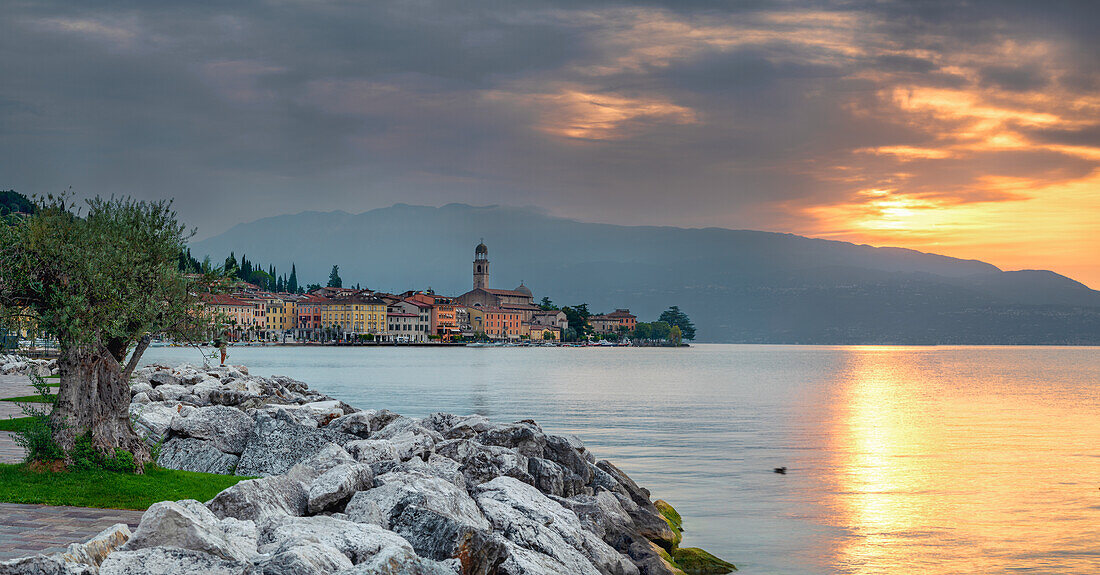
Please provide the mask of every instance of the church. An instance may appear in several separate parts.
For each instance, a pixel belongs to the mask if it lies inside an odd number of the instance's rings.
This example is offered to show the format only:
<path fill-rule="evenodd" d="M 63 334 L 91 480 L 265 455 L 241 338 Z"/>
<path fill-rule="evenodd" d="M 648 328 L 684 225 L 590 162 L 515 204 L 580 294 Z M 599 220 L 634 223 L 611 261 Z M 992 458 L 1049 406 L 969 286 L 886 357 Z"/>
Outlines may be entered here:
<path fill-rule="evenodd" d="M 500 310 L 519 313 L 524 324 L 530 324 L 535 314 L 542 311 L 534 302 L 534 296 L 531 290 L 522 283 L 513 290 L 493 289 L 489 287 L 490 265 L 487 246 L 483 242 L 476 246 L 473 264 L 473 289 L 455 299 L 456 303 L 471 308 L 485 310 Z"/>

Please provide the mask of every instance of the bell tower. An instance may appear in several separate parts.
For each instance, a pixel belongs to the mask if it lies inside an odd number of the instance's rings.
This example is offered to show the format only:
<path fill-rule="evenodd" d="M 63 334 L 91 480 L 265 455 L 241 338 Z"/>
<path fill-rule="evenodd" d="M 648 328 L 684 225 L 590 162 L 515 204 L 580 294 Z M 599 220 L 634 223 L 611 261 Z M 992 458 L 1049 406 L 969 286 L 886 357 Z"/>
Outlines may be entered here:
<path fill-rule="evenodd" d="M 489 284 L 489 269 L 488 250 L 482 239 L 475 249 L 475 258 L 473 262 L 473 289 L 483 288 L 487 288 Z"/>

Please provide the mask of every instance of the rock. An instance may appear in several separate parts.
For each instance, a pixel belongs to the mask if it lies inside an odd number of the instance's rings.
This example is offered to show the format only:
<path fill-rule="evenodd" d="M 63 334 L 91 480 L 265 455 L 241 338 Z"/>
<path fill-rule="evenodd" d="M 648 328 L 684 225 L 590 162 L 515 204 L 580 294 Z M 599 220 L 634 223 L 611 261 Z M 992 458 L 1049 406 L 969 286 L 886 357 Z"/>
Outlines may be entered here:
<path fill-rule="evenodd" d="M 287 541 L 285 546 L 271 552 L 271 557 L 256 563 L 265 575 L 329 575 L 333 573 L 351 568 L 353 564 L 341 551 L 331 546 L 313 541 L 303 541 L 295 542 Z"/>
<path fill-rule="evenodd" d="M 311 402 L 302 405 L 294 410 L 299 414 L 304 415 L 314 420 L 319 428 L 328 425 L 348 413 L 352 412 L 352 408 L 343 402 L 336 400 Z"/>
<path fill-rule="evenodd" d="M 421 425 L 418 420 L 405 417 L 399 417 L 381 429 L 372 433 L 371 440 L 389 440 L 397 450 L 399 459 L 403 461 L 416 456 L 425 458 L 429 455 L 436 444 L 443 441 L 443 437 L 437 432 Z"/>
<path fill-rule="evenodd" d="M 628 554 L 644 575 L 686 575 L 680 568 L 673 564 L 671 556 L 658 544 L 644 539 L 640 539 L 632 544 Z"/>
<path fill-rule="evenodd" d="M 274 412 L 256 412 L 256 424 L 251 431 L 236 471 L 238 475 L 266 476 L 283 473 L 299 462 L 312 456 L 329 443 L 345 444 L 357 438 L 350 435 L 325 429 L 313 429 L 297 424 L 291 416 L 281 409 Z"/>
<path fill-rule="evenodd" d="M 7 575 L 97 575 L 97 570 L 95 566 L 82 563 L 73 563 L 60 558 L 60 554 L 46 555 L 39 554 L 34 556 L 19 558 L 0 562 L 0 574 Z"/>
<path fill-rule="evenodd" d="M 194 386 L 206 381 L 219 381 L 215 378 L 209 377 L 206 374 L 190 370 L 182 372 L 178 375 L 181 384 L 190 386 Z"/>
<path fill-rule="evenodd" d="M 185 396 L 189 395 L 189 390 L 185 386 L 174 384 L 165 384 L 157 387 L 153 390 L 159 395 L 161 401 L 178 401 Z"/>
<path fill-rule="evenodd" d="M 498 573 L 500 566 L 507 560 L 509 553 L 509 542 L 500 535 L 484 531 L 468 531 L 459 542 L 456 555 L 460 564 L 460 572 L 464 575 L 494 575 Z"/>
<path fill-rule="evenodd" d="M 541 429 L 534 421 L 525 420 L 510 424 L 495 427 L 478 435 L 477 439 L 481 444 L 499 446 L 513 449 L 522 455 L 529 457 L 543 457 L 547 439 Z"/>
<path fill-rule="evenodd" d="M 164 468 L 171 469 L 228 475 L 232 474 L 238 465 L 239 458 L 235 455 L 223 452 L 217 448 L 215 442 L 189 438 L 181 438 L 177 437 L 169 440 L 161 446 L 157 460 L 157 464 Z"/>
<path fill-rule="evenodd" d="M 197 408 L 186 415 L 173 419 L 171 426 L 172 431 L 184 436 L 211 441 L 216 448 L 226 453 L 239 454 L 243 452 L 254 424 L 253 419 L 238 409 L 219 405 Z"/>
<path fill-rule="evenodd" d="M 357 463 L 345 463 L 336 466 L 326 471 L 316 478 L 310 485 L 308 499 L 308 509 L 311 514 L 319 513 L 323 511 L 342 510 L 345 503 L 358 491 L 372 487 L 373 473 L 369 465 Z"/>
<path fill-rule="evenodd" d="M 210 394 L 214 392 L 222 389 L 222 385 L 220 381 L 213 378 L 201 379 L 191 387 L 191 393 L 199 398 L 200 402 L 204 403 L 209 403 Z"/>
<path fill-rule="evenodd" d="M 486 517 L 497 531 L 517 545 L 546 555 L 565 565 L 571 573 L 601 573 L 619 575 L 636 575 L 640 572 L 635 565 L 593 533 L 583 528 L 577 516 L 531 486 L 509 477 L 500 477 L 476 487 L 476 499 Z"/>
<path fill-rule="evenodd" d="M 671 553 L 672 558 L 677 566 L 688 575 L 723 575 L 736 570 L 734 565 L 718 558 L 702 549 L 694 548 L 674 548 Z"/>
<path fill-rule="evenodd" d="M 363 440 L 352 441 L 345 445 L 347 449 L 359 462 L 370 464 L 382 461 L 387 461 L 391 460 L 400 461 L 400 454 L 396 445 L 392 441 L 377 439 L 361 439 Z"/>
<path fill-rule="evenodd" d="M 148 393 L 142 392 L 133 396 L 131 400 L 131 404 L 142 404 L 151 402 L 151 399 Z"/>
<path fill-rule="evenodd" d="M 444 564 L 419 557 L 409 549 L 403 547 L 391 546 L 382 549 L 368 560 L 347 570 L 340 571 L 338 575 L 455 575 L 456 571 Z"/>
<path fill-rule="evenodd" d="M 246 392 L 219 387 L 210 391 L 207 396 L 207 401 L 212 404 L 217 405 L 237 406 L 242 404 L 256 396 Z"/>
<path fill-rule="evenodd" d="M 355 435 L 361 438 L 369 438 L 372 433 L 381 429 L 401 416 L 387 410 L 377 410 L 356 411 L 340 417 L 328 424 L 329 429 Z"/>
<path fill-rule="evenodd" d="M 225 560 L 247 562 L 257 555 L 258 533 L 253 521 L 243 521 L 233 518 L 220 519 L 198 501 L 184 500 L 179 502 L 164 501 L 153 504 L 143 515 L 137 529 L 121 549 L 128 551 L 165 546 L 204 552 Z"/>
<path fill-rule="evenodd" d="M 167 437 L 173 419 L 179 414 L 180 406 L 177 402 L 152 402 L 138 404 L 132 403 L 129 407 L 129 413 L 136 432 L 143 437 L 148 444 L 153 445 L 162 441 Z"/>
<path fill-rule="evenodd" d="M 547 435 L 544 451 L 545 458 L 556 463 L 563 468 L 566 496 L 582 493 L 585 487 L 591 482 L 593 473 L 590 465 L 581 452 L 584 448 L 580 441 L 562 436 Z"/>
<path fill-rule="evenodd" d="M 471 438 L 492 428 L 491 424 L 486 417 L 479 415 L 459 416 L 446 413 L 434 413 L 421 420 L 422 425 L 438 432 L 446 439 Z"/>
<path fill-rule="evenodd" d="M 344 511 L 348 520 L 359 523 L 368 523 L 378 525 L 385 529 L 389 529 L 389 521 L 388 514 L 384 514 L 378 503 L 367 496 L 368 491 L 361 491 L 354 494 L 347 504 Z"/>
<path fill-rule="evenodd" d="M 617 492 L 612 492 L 624 510 L 629 514 L 635 525 L 636 531 L 643 537 L 659 544 L 666 549 L 672 549 L 679 541 L 679 536 L 660 515 L 652 503 L 646 506 L 638 505 L 632 498 Z"/>
<path fill-rule="evenodd" d="M 135 396 L 141 393 L 145 393 L 147 394 L 153 392 L 153 386 L 146 382 L 135 382 L 130 384 L 130 391 L 132 396 Z"/>
<path fill-rule="evenodd" d="M 262 526 L 261 543 L 261 551 L 265 553 L 280 549 L 288 541 L 292 542 L 310 540 L 330 546 L 338 550 L 354 563 L 358 564 L 368 560 L 383 549 L 392 546 L 403 547 L 411 551 L 411 545 L 397 534 L 372 524 L 357 523 L 328 516 L 315 516 L 311 517 L 269 517 Z"/>
<path fill-rule="evenodd" d="M 316 470 L 318 474 L 323 473 L 339 465 L 356 463 L 356 459 L 344 448 L 334 443 L 328 443 L 308 459 L 304 461 L 300 464 Z"/>
<path fill-rule="evenodd" d="M 507 541 L 507 556 L 498 572 L 509 575 L 571 575 L 575 573 L 599 573 L 592 567 L 587 567 L 585 571 L 576 571 L 556 559 L 545 554 L 527 549 Z"/>
<path fill-rule="evenodd" d="M 158 371 L 149 376 L 149 382 L 152 387 L 158 387 L 164 385 L 171 385 L 180 386 L 181 382 L 177 377 L 166 371 Z"/>
<path fill-rule="evenodd" d="M 408 540 L 417 554 L 440 561 L 455 556 L 460 542 L 470 531 L 490 529 L 490 525 L 468 493 L 448 480 L 420 471 L 386 473 L 376 479 L 374 489 L 358 493 L 353 498 L 355 505 L 349 504 L 349 517 L 358 517 L 368 502 L 375 502 L 385 520 L 385 526 Z"/>
<path fill-rule="evenodd" d="M 549 460 L 537 457 L 528 457 L 528 471 L 533 479 L 532 485 L 544 493 L 549 495 L 562 496 L 564 493 L 564 473 L 562 468 L 557 464 Z"/>
<path fill-rule="evenodd" d="M 132 534 L 127 524 L 118 523 L 102 531 L 93 538 L 82 544 L 78 543 L 70 544 L 66 551 L 62 552 L 59 556 L 63 561 L 88 565 L 100 566 L 107 556 L 128 541 Z"/>
<path fill-rule="evenodd" d="M 213 575 L 261 575 L 261 572 L 250 563 L 225 560 L 203 552 L 171 547 L 154 547 L 131 551 L 118 551 L 108 556 L 99 570 L 99 575 L 169 575 L 192 574 Z"/>
<path fill-rule="evenodd" d="M 585 529 L 590 531 L 621 552 L 626 552 L 632 542 L 642 537 L 638 534 L 632 518 L 623 508 L 618 499 L 612 492 L 601 491 L 594 496 L 580 495 L 569 498 L 553 498 L 557 502 L 577 515 Z"/>
<path fill-rule="evenodd" d="M 219 518 L 233 517 L 239 519 L 260 522 L 269 516 L 298 516 L 305 515 L 308 509 L 308 486 L 295 474 L 286 474 L 242 481 L 224 490 L 207 503 L 207 507 Z"/>
<path fill-rule="evenodd" d="M 529 465 L 526 457 L 504 447 L 484 445 L 473 440 L 465 439 L 446 440 L 435 446 L 436 453 L 460 463 L 460 468 L 468 484 L 474 486 L 502 476 L 512 477 L 528 483 L 533 483 L 533 479 L 528 471 Z"/>
<path fill-rule="evenodd" d="M 602 460 L 596 463 L 596 467 L 612 476 L 618 483 L 624 487 L 632 499 L 640 505 L 646 505 L 651 504 L 650 493 L 647 489 L 642 488 L 635 483 L 626 473 L 622 471 L 609 461 Z"/>

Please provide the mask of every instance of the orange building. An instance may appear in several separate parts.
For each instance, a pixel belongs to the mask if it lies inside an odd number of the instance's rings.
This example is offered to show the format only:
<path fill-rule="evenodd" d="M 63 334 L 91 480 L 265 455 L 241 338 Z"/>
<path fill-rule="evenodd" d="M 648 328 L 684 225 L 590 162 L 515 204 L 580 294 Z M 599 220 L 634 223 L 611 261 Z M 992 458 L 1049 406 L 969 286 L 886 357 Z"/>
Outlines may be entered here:
<path fill-rule="evenodd" d="M 594 316 L 590 316 L 588 321 L 596 333 L 618 333 L 624 329 L 629 332 L 634 330 L 637 325 L 637 318 L 630 313 L 629 309 L 617 309 L 616 311 L 608 314 Z"/>

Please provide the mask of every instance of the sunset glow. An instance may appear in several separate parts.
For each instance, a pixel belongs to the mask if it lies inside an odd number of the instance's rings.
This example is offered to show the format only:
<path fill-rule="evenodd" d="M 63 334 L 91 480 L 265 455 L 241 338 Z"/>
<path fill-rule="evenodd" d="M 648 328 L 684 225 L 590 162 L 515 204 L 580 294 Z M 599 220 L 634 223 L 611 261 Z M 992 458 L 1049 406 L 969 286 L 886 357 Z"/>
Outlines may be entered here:
<path fill-rule="evenodd" d="M 789 3 L 736 5 L 704 10 L 691 5 L 594 3 L 510 7 L 429 5 L 433 7 L 285 5 L 271 15 L 235 8 L 177 10 L 147 5 L 126 10 L 11 5 L 0 20 L 1 64 L 17 81 L 0 85 L 1 142 L 11 187 L 37 194 L 74 186 L 77 193 L 176 197 L 181 214 L 207 237 L 237 223 L 232 213 L 261 217 L 296 211 L 303 190 L 325 189 L 309 209 L 359 212 L 396 203 L 536 205 L 557 215 L 595 222 L 759 229 L 979 258 L 1006 269 L 1048 268 L 1100 288 L 1100 248 L 1095 221 L 1100 210 L 1100 71 L 1090 9 L 1034 4 Z M 195 41 L 212 33 L 221 39 L 212 44 Z"/>

